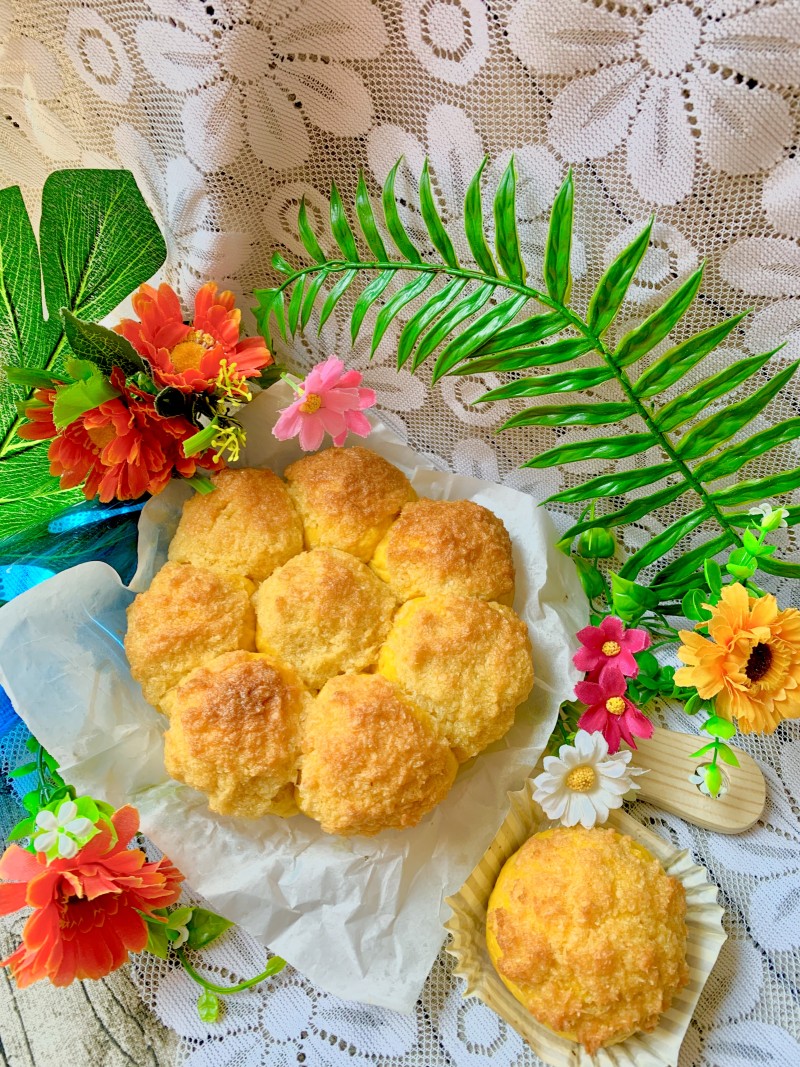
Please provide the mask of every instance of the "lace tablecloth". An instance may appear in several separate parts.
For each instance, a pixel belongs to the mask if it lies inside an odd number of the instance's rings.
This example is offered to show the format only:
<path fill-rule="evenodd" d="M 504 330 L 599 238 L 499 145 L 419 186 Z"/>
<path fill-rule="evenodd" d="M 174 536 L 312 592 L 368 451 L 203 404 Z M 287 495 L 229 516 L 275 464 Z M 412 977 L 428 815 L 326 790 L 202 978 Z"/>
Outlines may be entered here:
<path fill-rule="evenodd" d="M 429 154 L 440 212 L 455 235 L 466 185 L 485 151 L 493 159 L 485 180 L 491 192 L 512 151 L 520 174 L 521 240 L 532 278 L 540 275 L 547 213 L 568 163 L 575 173 L 577 237 L 572 261 L 577 302 L 653 210 L 658 220 L 619 327 L 649 311 L 706 258 L 702 295 L 678 336 L 750 306 L 755 312 L 728 340 L 710 370 L 786 341 L 771 368 L 800 356 L 800 161 L 796 149 L 800 102 L 800 3 L 796 0 L 135 0 L 0 0 L 0 181 L 20 184 L 34 214 L 45 174 L 63 166 L 130 167 L 165 233 L 170 253 L 165 273 L 187 303 L 204 279 L 215 278 L 244 297 L 271 280 L 271 251 L 301 252 L 295 221 L 301 195 L 319 227 L 330 180 L 352 196 L 359 166 L 374 189 L 401 153 L 409 163 L 397 181 L 407 224 L 417 230 L 415 177 Z M 145 1006 L 131 1022 L 128 990 L 110 983 L 103 1018 L 103 1059 L 92 1049 L 93 1018 L 77 998 L 57 1000 L 35 987 L 16 997 L 0 975 L 0 1062 L 60 1063 L 67 1036 L 85 1050 L 85 1063 L 189 1063 L 193 1067 L 373 1064 L 456 1067 L 535 1064 L 521 1040 L 480 1003 L 464 1000 L 442 954 L 412 1018 L 336 1001 L 291 972 L 231 1001 L 221 1023 L 205 1028 L 194 1012 L 195 989 L 178 970 L 144 956 L 129 971 Z M 717 837 L 639 804 L 632 811 L 707 866 L 721 890 L 730 935 L 684 1044 L 680 1067 L 789 1067 L 800 1062 L 800 794 L 800 723 L 784 723 L 772 738 L 740 741 L 761 764 L 769 783 L 769 808 L 756 829 L 738 838 Z M 333 350 L 364 371 L 386 418 L 417 447 L 458 472 L 506 482 L 544 498 L 573 475 L 601 473 L 599 461 L 566 470 L 519 471 L 523 458 L 555 443 L 556 430 L 521 430 L 496 438 L 493 431 L 509 414 L 505 402 L 476 410 L 469 402 L 497 380 L 446 379 L 437 387 L 392 367 L 399 323 L 388 331 L 372 363 L 363 344 L 351 351 L 345 321 L 333 314 L 319 338 L 310 333 L 280 357 L 298 371 Z M 211 953 L 218 973 L 245 977 L 261 969 L 265 952 L 238 932 Z M 797 443 L 761 456 L 744 474 L 751 478 L 800 464 Z M 669 507 L 627 528 L 627 544 L 635 548 L 679 515 Z M 788 393 L 754 429 L 797 414 L 797 393 Z M 38 1023 L 34 1040 L 14 1022 L 22 1007 Z M 797 534 L 789 533 L 781 552 L 797 554 Z M 180 1036 L 177 1052 L 156 1018 Z"/>

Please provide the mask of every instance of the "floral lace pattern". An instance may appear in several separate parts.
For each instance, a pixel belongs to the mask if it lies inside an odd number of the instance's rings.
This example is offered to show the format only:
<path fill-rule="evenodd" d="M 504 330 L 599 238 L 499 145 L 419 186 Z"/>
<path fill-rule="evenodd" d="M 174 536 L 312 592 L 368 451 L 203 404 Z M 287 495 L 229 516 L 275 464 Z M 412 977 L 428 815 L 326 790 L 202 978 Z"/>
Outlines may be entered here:
<path fill-rule="evenodd" d="M 331 179 L 351 198 L 360 167 L 373 193 L 399 155 L 406 157 L 397 180 L 405 222 L 420 241 L 417 176 L 429 156 L 434 195 L 460 255 L 469 260 L 460 212 L 467 183 L 485 152 L 491 157 L 484 177 L 485 207 L 512 152 L 520 175 L 520 239 L 532 278 L 540 277 L 547 214 L 568 163 L 576 181 L 575 301 L 586 301 L 591 283 L 656 209 L 654 235 L 620 318 L 620 332 L 649 311 L 706 259 L 702 296 L 682 329 L 694 331 L 750 306 L 753 311 L 698 377 L 785 342 L 775 361 L 800 359 L 800 166 L 796 151 L 800 106 L 800 25 L 796 0 L 237 0 L 40 0 L 34 5 L 17 0 L 0 5 L 0 180 L 19 184 L 33 205 L 49 170 L 65 166 L 129 167 L 162 226 L 170 252 L 165 274 L 189 306 L 202 281 L 212 277 L 244 298 L 274 278 L 269 259 L 276 245 L 288 258 L 304 254 L 295 223 L 301 197 L 324 245 L 330 242 L 324 207 Z M 798 1017 L 800 900 L 800 734 L 797 723 L 785 723 L 772 738 L 740 742 L 760 761 L 769 782 L 769 808 L 756 828 L 738 839 L 713 835 L 639 803 L 632 811 L 704 863 L 721 889 L 731 936 L 704 993 L 682 1052 L 680 1067 L 779 1067 L 800 1062 Z M 216 1029 L 195 1022 L 192 986 L 167 964 L 142 956 L 134 971 L 146 1005 L 181 1035 L 181 1061 L 195 1067 L 372 1064 L 424 1067 L 528 1067 L 537 1061 L 516 1034 L 477 1001 L 464 1001 L 446 955 L 441 955 L 412 1018 L 336 1001 L 293 972 L 232 1001 Z M 494 434 L 511 408 L 471 404 L 497 377 L 447 379 L 431 390 L 425 368 L 415 376 L 393 367 L 402 318 L 394 321 L 371 360 L 364 330 L 352 349 L 343 304 L 317 334 L 316 325 L 278 357 L 300 373 L 335 350 L 363 373 L 387 422 L 442 468 L 504 482 L 541 498 L 609 467 L 601 460 L 553 470 L 520 470 L 521 460 L 564 439 L 554 428 Z M 223 981 L 257 972 L 265 951 L 240 931 L 212 951 L 211 966 Z M 741 475 L 753 479 L 800 463 L 798 442 L 753 460 Z M 626 541 L 637 548 L 679 516 L 669 507 L 626 528 Z M 755 432 L 798 414 L 796 389 L 756 420 Z M 795 529 L 783 532 L 782 555 L 800 549 Z M 672 726 L 692 729 L 680 715 L 669 712 Z M 632 456 L 622 466 L 651 462 Z"/>

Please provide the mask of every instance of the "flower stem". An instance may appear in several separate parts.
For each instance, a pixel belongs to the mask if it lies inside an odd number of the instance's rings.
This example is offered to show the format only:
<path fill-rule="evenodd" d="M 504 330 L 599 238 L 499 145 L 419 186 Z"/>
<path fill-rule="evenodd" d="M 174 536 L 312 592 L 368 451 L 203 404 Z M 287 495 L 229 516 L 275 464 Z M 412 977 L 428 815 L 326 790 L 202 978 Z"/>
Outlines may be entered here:
<path fill-rule="evenodd" d="M 183 949 L 178 949 L 176 954 L 183 968 L 197 984 L 206 990 L 221 995 L 230 995 L 248 989 L 277 974 L 285 967 L 286 961 L 279 957 L 273 957 L 269 962 L 266 968 L 261 974 L 232 986 L 221 986 L 208 982 L 187 960 Z"/>

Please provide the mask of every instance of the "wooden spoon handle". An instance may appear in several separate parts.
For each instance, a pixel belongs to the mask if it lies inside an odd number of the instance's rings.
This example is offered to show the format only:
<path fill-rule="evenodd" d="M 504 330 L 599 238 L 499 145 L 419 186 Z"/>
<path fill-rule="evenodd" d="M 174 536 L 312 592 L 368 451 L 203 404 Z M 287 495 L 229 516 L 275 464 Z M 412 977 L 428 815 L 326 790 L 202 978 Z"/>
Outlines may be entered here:
<path fill-rule="evenodd" d="M 716 799 L 703 795 L 696 786 L 688 781 L 694 767 L 702 762 L 688 757 L 705 743 L 702 737 L 656 727 L 652 739 L 639 740 L 631 763 L 650 772 L 637 780 L 640 788 L 636 796 L 701 827 L 726 834 L 736 834 L 748 830 L 763 813 L 766 800 L 766 784 L 761 770 L 751 757 L 738 748 L 734 748 L 740 767 L 722 766 L 729 779 L 730 787 L 726 794 Z"/>

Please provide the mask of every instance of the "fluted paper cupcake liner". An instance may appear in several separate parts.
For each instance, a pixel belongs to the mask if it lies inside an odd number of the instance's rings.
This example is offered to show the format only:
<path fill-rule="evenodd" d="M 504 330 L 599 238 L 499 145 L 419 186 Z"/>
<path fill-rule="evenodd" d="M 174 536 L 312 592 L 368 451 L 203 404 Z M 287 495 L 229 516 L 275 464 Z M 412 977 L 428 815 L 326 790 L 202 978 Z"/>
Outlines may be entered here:
<path fill-rule="evenodd" d="M 560 1037 L 537 1022 L 502 983 L 490 960 L 485 939 L 486 912 L 489 898 L 503 864 L 532 835 L 555 824 L 548 821 L 532 798 L 533 788 L 530 779 L 522 790 L 509 794 L 510 811 L 490 846 L 459 892 L 447 900 L 453 913 L 446 926 L 453 936 L 448 951 L 456 957 L 455 973 L 467 980 L 466 996 L 476 996 L 515 1028 L 541 1059 L 554 1067 L 676 1067 L 680 1048 L 702 990 L 727 936 L 722 927 L 723 910 L 717 902 L 718 888 L 709 882 L 708 871 L 694 863 L 688 851 L 679 851 L 621 811 L 613 811 L 606 825 L 633 837 L 659 859 L 667 873 L 677 878 L 686 889 L 687 957 L 690 981 L 674 998 L 655 1031 L 635 1034 L 590 1056 L 581 1045 Z"/>

